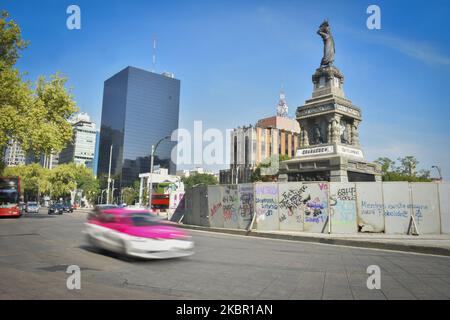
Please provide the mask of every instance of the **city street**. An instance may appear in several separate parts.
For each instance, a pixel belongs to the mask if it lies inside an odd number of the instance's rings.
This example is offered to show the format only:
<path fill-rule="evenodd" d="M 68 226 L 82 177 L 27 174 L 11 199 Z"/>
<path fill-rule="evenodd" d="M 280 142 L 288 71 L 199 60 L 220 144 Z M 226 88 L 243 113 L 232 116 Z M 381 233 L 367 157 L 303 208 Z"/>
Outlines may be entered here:
<path fill-rule="evenodd" d="M 86 244 L 82 231 L 87 214 L 80 212 L 60 216 L 51 216 L 43 208 L 39 214 L 25 215 L 19 219 L 0 219 L 0 299 L 7 299 L 321 299 L 450 299 L 450 258 L 446 257 L 354 248 L 290 241 L 257 238 L 196 231 L 190 231 L 196 244 L 195 254 L 191 257 L 169 260 L 146 261 L 125 259 L 119 256 L 96 250 Z M 81 269 L 81 290 L 68 290 L 66 286 L 67 275 L 66 268 L 70 265 L 78 265 Z M 371 265 L 378 265 L 381 269 L 381 290 L 369 290 L 366 285 L 368 275 L 365 270 Z"/>

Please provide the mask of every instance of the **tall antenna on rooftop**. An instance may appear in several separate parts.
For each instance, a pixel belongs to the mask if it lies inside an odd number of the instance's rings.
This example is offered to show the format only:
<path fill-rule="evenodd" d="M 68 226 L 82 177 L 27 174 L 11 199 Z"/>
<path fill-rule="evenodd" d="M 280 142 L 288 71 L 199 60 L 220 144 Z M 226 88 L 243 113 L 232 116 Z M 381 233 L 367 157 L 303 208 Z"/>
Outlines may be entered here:
<path fill-rule="evenodd" d="M 153 46 L 152 63 L 152 72 L 155 72 L 156 62 L 156 51 L 157 43 L 156 36 L 154 36 L 153 39 Z"/>

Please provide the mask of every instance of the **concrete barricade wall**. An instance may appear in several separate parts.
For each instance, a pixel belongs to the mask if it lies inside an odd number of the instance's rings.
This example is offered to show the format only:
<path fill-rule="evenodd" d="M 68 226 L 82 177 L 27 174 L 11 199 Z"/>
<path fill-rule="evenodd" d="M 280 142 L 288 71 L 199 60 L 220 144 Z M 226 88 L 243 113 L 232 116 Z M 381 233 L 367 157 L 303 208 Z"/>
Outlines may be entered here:
<path fill-rule="evenodd" d="M 406 234 L 410 220 L 411 210 L 410 188 L 408 182 L 384 182 L 383 185 L 384 213 L 385 211 L 385 234 Z"/>
<path fill-rule="evenodd" d="M 248 229 L 255 214 L 255 226 L 258 230 L 273 231 L 301 231 L 317 233 L 328 232 L 328 217 L 331 216 L 331 232 L 337 234 L 354 234 L 358 232 L 384 232 L 388 234 L 406 234 L 413 213 L 417 223 L 419 234 L 431 234 L 450 233 L 450 184 L 446 183 L 370 182 L 347 183 L 331 182 L 286 182 L 284 183 L 263 183 L 234 185 L 200 186 L 187 190 L 185 196 L 184 223 L 221 228 Z"/>
<path fill-rule="evenodd" d="M 208 209 L 207 194 L 207 186 L 198 186 L 194 188 L 193 196 L 193 200 L 192 213 L 193 224 L 203 226 L 209 226 L 208 214 L 207 207 Z"/>
<path fill-rule="evenodd" d="M 356 186 L 357 210 L 358 214 L 357 221 L 358 227 L 360 232 L 384 232 L 385 228 L 383 197 L 383 184 L 375 182 L 358 182 Z"/>
<path fill-rule="evenodd" d="M 293 231 L 303 231 L 304 216 L 306 203 L 307 201 L 305 193 L 306 186 L 299 182 L 289 182 L 287 183 L 279 183 L 278 189 L 279 187 L 278 201 L 279 205 L 278 209 L 279 221 L 279 226 L 280 230 Z"/>
<path fill-rule="evenodd" d="M 223 228 L 224 226 L 223 209 L 223 205 L 222 200 L 223 196 L 222 194 L 223 186 L 208 186 L 208 208 L 209 222 L 211 227 L 219 228 Z"/>
<path fill-rule="evenodd" d="M 223 187 L 222 196 L 223 213 L 224 223 L 224 228 L 234 229 L 238 229 L 238 210 L 239 206 L 238 191 L 238 185 L 226 185 Z"/>
<path fill-rule="evenodd" d="M 440 183 L 438 186 L 440 204 L 441 232 L 441 233 L 446 234 L 450 234 L 450 183 Z"/>
<path fill-rule="evenodd" d="M 304 208 L 304 231 L 308 232 L 319 233 L 323 232 L 328 217 L 329 211 L 328 193 L 329 191 L 329 183 L 325 182 L 321 183 L 304 183 L 305 188 L 304 190 L 305 198 L 306 202 Z"/>
<path fill-rule="evenodd" d="M 193 213 L 193 195 L 195 191 L 194 189 L 190 188 L 186 190 L 185 197 L 185 209 L 184 216 L 182 220 L 183 223 L 188 224 L 194 224 L 193 221 L 192 217 Z"/>
<path fill-rule="evenodd" d="M 331 232 L 338 234 L 356 234 L 358 230 L 357 225 L 356 189 L 355 184 L 353 183 L 330 183 L 330 193 L 329 202 L 331 221 Z"/>
<path fill-rule="evenodd" d="M 279 230 L 278 203 L 278 183 L 255 183 L 255 202 L 256 224 L 258 230 Z"/>
<path fill-rule="evenodd" d="M 438 194 L 438 188 L 437 184 L 423 183 L 411 183 L 412 211 L 419 230 L 419 234 L 440 234 L 440 228 L 439 201 Z"/>
<path fill-rule="evenodd" d="M 253 184 L 249 183 L 250 184 L 240 184 L 238 187 L 239 206 L 238 209 L 238 228 L 241 229 L 247 230 L 250 226 L 253 217 L 254 211 L 254 188 Z"/>

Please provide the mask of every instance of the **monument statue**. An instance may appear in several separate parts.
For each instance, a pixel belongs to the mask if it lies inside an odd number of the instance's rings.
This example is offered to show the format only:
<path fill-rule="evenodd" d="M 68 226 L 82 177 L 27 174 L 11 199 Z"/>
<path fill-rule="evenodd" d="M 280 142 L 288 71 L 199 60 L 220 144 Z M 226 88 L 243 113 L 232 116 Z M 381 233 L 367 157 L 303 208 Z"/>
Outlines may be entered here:
<path fill-rule="evenodd" d="M 322 37 L 324 44 L 324 52 L 323 57 L 321 61 L 321 66 L 328 66 L 333 64 L 335 55 L 335 46 L 334 41 L 329 24 L 327 20 L 325 20 L 320 26 L 318 31 L 316 32 Z"/>

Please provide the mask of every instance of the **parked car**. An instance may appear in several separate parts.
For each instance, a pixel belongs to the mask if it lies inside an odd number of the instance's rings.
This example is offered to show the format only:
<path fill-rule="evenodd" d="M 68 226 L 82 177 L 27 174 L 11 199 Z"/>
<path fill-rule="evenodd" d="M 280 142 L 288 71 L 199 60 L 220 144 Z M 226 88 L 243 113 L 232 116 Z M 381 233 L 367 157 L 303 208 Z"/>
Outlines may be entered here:
<path fill-rule="evenodd" d="M 194 244 L 191 237 L 182 230 L 176 227 L 172 224 L 168 224 L 158 217 L 145 210 L 132 210 L 121 208 L 102 210 L 99 214 L 88 217 L 85 231 L 88 241 L 91 245 L 128 256 L 150 259 L 159 259 L 189 256 L 193 254 Z"/>
<path fill-rule="evenodd" d="M 39 213 L 40 206 L 39 205 L 37 202 L 27 202 L 25 209 L 26 213 Z"/>
<path fill-rule="evenodd" d="M 73 213 L 74 208 L 73 207 L 70 203 L 66 203 L 62 204 L 64 212 L 68 212 Z"/>
<path fill-rule="evenodd" d="M 51 214 L 57 214 L 62 215 L 64 212 L 64 208 L 62 204 L 57 203 L 49 206 L 48 212 L 49 216 Z"/>

